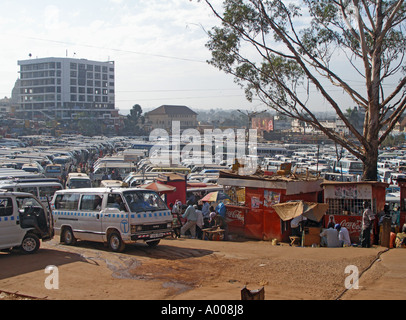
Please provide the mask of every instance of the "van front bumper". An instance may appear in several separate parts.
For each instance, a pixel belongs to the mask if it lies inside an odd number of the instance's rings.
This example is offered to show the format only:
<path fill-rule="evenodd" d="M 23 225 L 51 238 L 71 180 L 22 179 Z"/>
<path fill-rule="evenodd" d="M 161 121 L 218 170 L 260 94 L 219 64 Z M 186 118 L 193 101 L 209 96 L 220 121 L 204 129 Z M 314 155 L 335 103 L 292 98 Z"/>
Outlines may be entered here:
<path fill-rule="evenodd" d="M 143 233 L 135 234 L 131 235 L 131 239 L 132 241 L 143 240 L 150 240 L 161 239 L 171 235 L 172 234 L 172 230 L 170 229 L 168 230 L 157 230 L 153 232 L 149 233 Z"/>

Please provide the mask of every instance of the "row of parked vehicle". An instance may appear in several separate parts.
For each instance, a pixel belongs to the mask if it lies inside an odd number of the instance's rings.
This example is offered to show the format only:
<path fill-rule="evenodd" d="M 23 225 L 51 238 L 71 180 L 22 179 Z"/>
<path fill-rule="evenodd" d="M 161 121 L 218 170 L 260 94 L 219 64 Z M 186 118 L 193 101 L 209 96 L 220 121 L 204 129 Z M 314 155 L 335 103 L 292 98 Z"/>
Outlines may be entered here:
<path fill-rule="evenodd" d="M 116 242 L 129 240 L 126 234 L 136 229 L 130 227 L 130 218 L 127 201 L 120 190 L 110 193 L 111 189 L 101 189 L 91 188 L 90 177 L 83 173 L 70 173 L 66 178 L 66 184 L 62 185 L 61 178 L 63 171 L 71 165 L 75 166 L 81 161 L 87 161 L 91 155 L 100 156 L 113 150 L 111 142 L 100 139 L 90 140 L 85 138 L 79 142 L 77 137 L 70 137 L 57 141 L 51 138 L 38 137 L 45 140 L 28 147 L 22 140 L 16 141 L 14 146 L 9 140 L 5 145 L 0 138 L 0 251 L 9 250 L 17 247 L 28 253 L 33 253 L 37 251 L 40 245 L 40 240 L 46 241 L 52 239 L 55 234 L 61 235 L 61 239 L 68 244 L 72 244 L 74 239 L 92 240 L 97 233 L 102 241 L 109 241 L 113 250 L 122 249 L 123 245 L 113 246 Z M 117 208 L 108 208 L 110 203 L 108 197 L 116 199 L 120 197 L 125 205 Z M 94 198 L 101 198 L 99 206 L 92 208 L 89 201 Z M 156 244 L 159 239 L 157 235 L 149 237 L 144 235 L 145 240 L 151 239 L 150 244 Z M 161 211 L 158 215 L 171 221 L 167 210 L 164 215 Z M 140 218 L 137 223 L 147 220 Z M 161 228 L 153 228 L 154 233 Z M 157 218 L 151 222 L 162 221 Z M 66 202 L 70 206 L 63 206 Z M 88 190 L 85 194 L 80 192 Z M 168 208 L 158 207 L 162 210 Z"/>
<path fill-rule="evenodd" d="M 0 190 L 0 250 L 9 250 L 16 247 L 20 248 L 27 253 L 34 253 L 40 248 L 40 240 L 46 241 L 52 239 L 54 235 L 60 235 L 60 241 L 68 245 L 74 245 L 77 240 L 95 241 L 107 243 L 112 251 L 119 252 L 123 250 L 126 244 L 141 240 L 146 242 L 149 246 L 156 246 L 162 238 L 172 235 L 172 216 L 170 211 L 158 194 L 154 191 L 136 188 L 82 188 L 80 189 L 66 189 L 57 191 L 51 201 L 46 205 L 31 193 Z"/>

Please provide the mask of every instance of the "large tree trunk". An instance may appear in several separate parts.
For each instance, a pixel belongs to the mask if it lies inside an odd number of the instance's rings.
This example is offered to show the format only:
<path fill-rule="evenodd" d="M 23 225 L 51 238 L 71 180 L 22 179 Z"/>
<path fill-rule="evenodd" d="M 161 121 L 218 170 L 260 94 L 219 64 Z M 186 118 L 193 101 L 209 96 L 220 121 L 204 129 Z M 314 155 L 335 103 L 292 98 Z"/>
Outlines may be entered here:
<path fill-rule="evenodd" d="M 378 148 L 371 148 L 369 152 L 367 154 L 363 162 L 364 166 L 363 175 L 362 180 L 367 181 L 377 181 L 377 172 L 378 152 Z"/>
<path fill-rule="evenodd" d="M 370 127 L 365 129 L 369 132 L 367 132 L 367 141 L 370 141 L 365 147 L 365 152 L 362 161 L 364 164 L 364 171 L 362 176 L 362 180 L 367 181 L 378 181 L 378 164 L 379 144 L 378 140 L 379 128 L 372 128 L 371 124 Z"/>

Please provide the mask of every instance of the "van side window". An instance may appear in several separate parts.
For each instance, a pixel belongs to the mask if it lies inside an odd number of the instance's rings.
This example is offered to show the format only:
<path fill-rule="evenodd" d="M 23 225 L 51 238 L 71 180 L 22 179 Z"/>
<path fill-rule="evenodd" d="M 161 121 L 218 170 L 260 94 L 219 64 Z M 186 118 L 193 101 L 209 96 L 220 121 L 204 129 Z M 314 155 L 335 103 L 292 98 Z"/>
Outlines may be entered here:
<path fill-rule="evenodd" d="M 38 195 L 37 192 L 37 187 L 19 187 L 18 190 L 19 192 L 23 192 L 30 193 L 36 196 Z"/>
<path fill-rule="evenodd" d="M 10 198 L 0 198 L 0 217 L 11 216 L 13 213 L 13 206 L 12 199 Z"/>
<path fill-rule="evenodd" d="M 98 195 L 83 195 L 81 200 L 80 209 L 80 210 L 91 211 L 101 211 L 102 197 Z"/>
<path fill-rule="evenodd" d="M 107 200 L 107 208 L 116 208 L 120 210 L 121 211 L 126 211 L 127 213 L 127 210 L 124 203 L 122 198 L 121 195 L 117 194 L 109 194 Z"/>
<path fill-rule="evenodd" d="M 62 195 L 58 195 L 55 200 L 55 209 L 61 209 L 76 210 L 78 209 L 79 195 L 80 194 L 64 194 Z"/>
<path fill-rule="evenodd" d="M 39 189 L 39 196 L 42 197 L 48 197 L 51 199 L 56 191 L 61 190 L 61 187 L 59 186 L 40 186 Z"/>
<path fill-rule="evenodd" d="M 57 197 L 55 199 L 55 209 L 65 209 L 65 202 L 62 201 L 63 197 L 63 195 L 57 195 Z"/>
<path fill-rule="evenodd" d="M 29 196 L 23 196 L 19 197 L 16 197 L 16 199 L 17 205 L 20 210 L 23 210 L 28 207 L 33 207 L 42 208 L 41 204 L 34 198 Z"/>

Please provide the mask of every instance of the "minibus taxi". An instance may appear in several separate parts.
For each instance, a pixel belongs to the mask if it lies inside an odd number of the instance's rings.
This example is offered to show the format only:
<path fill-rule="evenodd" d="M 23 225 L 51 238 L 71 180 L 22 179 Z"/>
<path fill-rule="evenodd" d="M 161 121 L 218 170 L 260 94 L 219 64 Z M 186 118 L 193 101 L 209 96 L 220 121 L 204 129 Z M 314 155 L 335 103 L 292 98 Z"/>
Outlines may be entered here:
<path fill-rule="evenodd" d="M 0 192 L 0 251 L 9 250 L 15 248 L 21 248 L 26 253 L 34 253 L 40 248 L 40 240 L 45 241 L 52 240 L 54 233 L 52 215 L 50 211 L 36 197 L 29 193 L 17 192 L 10 192 L 2 189 Z"/>
<path fill-rule="evenodd" d="M 64 167 L 60 164 L 50 164 L 45 167 L 45 176 L 51 178 L 58 178 L 62 176 L 63 175 Z"/>
<path fill-rule="evenodd" d="M 23 180 L 17 181 L 0 181 L 0 189 L 4 189 L 8 191 L 23 192 L 30 193 L 37 197 L 46 207 L 51 200 L 55 192 L 64 188 L 61 183 L 54 181 L 42 181 L 40 179 L 37 181 L 27 181 Z"/>
<path fill-rule="evenodd" d="M 66 184 L 66 188 L 68 189 L 81 188 L 88 188 L 92 187 L 91 179 L 90 178 L 87 174 L 83 173 L 69 173 L 67 179 Z"/>
<path fill-rule="evenodd" d="M 111 250 L 117 252 L 123 251 L 126 243 L 131 243 L 141 240 L 152 247 L 158 245 L 161 239 L 172 234 L 172 214 L 164 202 L 156 192 L 149 190 L 137 188 L 102 188 L 67 189 L 56 192 L 51 204 L 53 211 L 55 234 L 60 236 L 60 241 L 68 245 L 74 245 L 77 240 L 93 241 L 106 243 Z"/>

